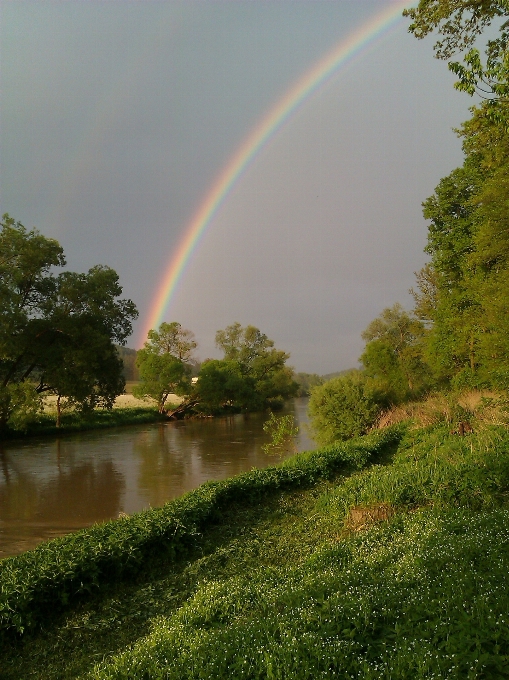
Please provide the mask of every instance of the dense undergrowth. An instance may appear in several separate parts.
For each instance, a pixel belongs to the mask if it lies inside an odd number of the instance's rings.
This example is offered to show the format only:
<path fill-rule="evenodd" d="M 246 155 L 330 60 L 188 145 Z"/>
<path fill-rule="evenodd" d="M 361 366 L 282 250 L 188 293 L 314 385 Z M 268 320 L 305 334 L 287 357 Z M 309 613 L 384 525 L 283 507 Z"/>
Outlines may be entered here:
<path fill-rule="evenodd" d="M 56 436 L 75 432 L 121 426 L 149 423 L 165 420 L 165 416 L 160 414 L 155 408 L 143 407 L 129 407 L 125 408 L 105 409 L 96 409 L 88 413 L 82 413 L 75 411 L 64 413 L 61 418 L 61 426 L 56 428 L 54 415 L 47 413 L 40 414 L 37 419 L 30 423 L 25 431 L 15 430 L 7 428 L 1 433 L 0 439 L 20 439 L 24 438 L 49 435 Z"/>
<path fill-rule="evenodd" d="M 58 540 L 5 563 L 7 578 L 2 583 L 4 626 L 34 626 L 20 640 L 8 633 L 3 649 L 5 677 L 153 678 L 509 678 L 509 546 L 509 433 L 503 428 L 489 428 L 460 438 L 444 426 L 421 430 L 389 429 L 348 443 L 295 457 L 281 466 L 205 486 L 158 511 L 151 511 Z M 78 562 L 98 569 L 88 586 L 77 587 Z M 145 535 L 148 551 L 136 544 L 129 559 L 127 549 L 144 523 L 153 527 Z M 59 602 L 64 612 L 40 625 L 52 601 Z M 89 558 L 78 551 L 80 545 L 96 552 Z M 73 603 L 77 589 L 92 591 Z M 167 546 L 156 559 L 148 559 L 163 543 Z M 37 570 L 37 555 L 51 567 Z M 60 569 L 62 575 L 58 591 L 53 587 Z M 146 539 L 159 526 L 156 540 Z M 164 524 L 172 530 L 158 534 Z"/>

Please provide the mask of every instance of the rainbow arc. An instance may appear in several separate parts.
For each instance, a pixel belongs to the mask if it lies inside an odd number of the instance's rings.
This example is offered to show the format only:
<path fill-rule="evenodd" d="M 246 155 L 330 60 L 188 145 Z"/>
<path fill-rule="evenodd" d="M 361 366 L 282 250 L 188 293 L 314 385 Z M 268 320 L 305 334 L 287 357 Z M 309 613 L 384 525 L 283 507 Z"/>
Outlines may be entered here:
<path fill-rule="evenodd" d="M 396 0 L 371 18 L 338 44 L 297 80 L 265 115 L 247 136 L 219 174 L 187 226 L 176 250 L 173 254 L 154 297 L 146 319 L 140 344 L 144 341 L 149 330 L 160 325 L 191 258 L 204 234 L 232 190 L 253 160 L 297 110 L 349 63 L 381 39 L 400 22 L 403 9 L 409 5 L 407 1 Z"/>

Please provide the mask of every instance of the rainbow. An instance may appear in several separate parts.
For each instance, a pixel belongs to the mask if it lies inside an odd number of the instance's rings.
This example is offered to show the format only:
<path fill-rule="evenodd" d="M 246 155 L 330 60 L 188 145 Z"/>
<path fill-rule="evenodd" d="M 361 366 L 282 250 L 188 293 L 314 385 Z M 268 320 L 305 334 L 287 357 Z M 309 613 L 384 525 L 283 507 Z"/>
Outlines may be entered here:
<path fill-rule="evenodd" d="M 370 19 L 337 45 L 301 77 L 267 113 L 245 139 L 218 176 L 186 228 L 176 251 L 173 255 L 150 307 L 146 322 L 143 327 L 141 345 L 147 336 L 148 331 L 158 327 L 182 277 L 187 264 L 205 232 L 234 186 L 253 160 L 289 118 L 293 113 L 334 75 L 364 49 L 374 44 L 399 22 L 403 8 L 411 4 L 406 0 L 393 0 L 390 5 Z"/>

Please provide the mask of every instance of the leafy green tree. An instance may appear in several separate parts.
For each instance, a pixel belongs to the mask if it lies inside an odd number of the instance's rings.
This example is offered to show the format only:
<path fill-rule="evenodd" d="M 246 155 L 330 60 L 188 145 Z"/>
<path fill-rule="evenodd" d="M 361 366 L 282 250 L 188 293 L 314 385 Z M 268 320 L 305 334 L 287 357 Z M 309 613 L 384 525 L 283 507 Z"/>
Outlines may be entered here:
<path fill-rule="evenodd" d="M 314 438 L 321 445 L 325 445 L 342 440 L 346 440 L 354 436 L 365 434 L 374 423 L 385 404 L 385 396 L 378 391 L 371 380 L 365 378 L 361 372 L 353 371 L 348 374 L 333 379 L 312 389 L 308 410 Z"/>
<path fill-rule="evenodd" d="M 430 221 L 426 251 L 432 256 L 427 270 L 433 280 L 433 303 L 428 305 L 427 314 L 433 321 L 426 344 L 426 356 L 437 377 L 458 386 L 509 386 L 509 324 L 507 320 L 506 303 L 509 296 L 509 229 L 507 205 L 509 194 L 509 143 L 504 124 L 491 117 L 487 104 L 472 109 L 472 118 L 463 125 L 459 133 L 463 138 L 465 163 L 440 182 L 433 195 L 424 204 L 424 214 Z M 418 284 L 417 303 L 422 303 L 429 296 L 422 279 Z"/>
<path fill-rule="evenodd" d="M 182 396 L 191 394 L 191 368 L 189 363 L 192 359 L 192 352 L 197 346 L 192 332 L 182 328 L 180 324 L 176 322 L 161 324 L 158 330 L 149 330 L 148 339 L 142 349 L 138 351 L 137 360 L 140 382 L 133 390 L 134 395 L 141 398 L 150 397 L 157 401 L 159 413 L 164 413 L 167 400 L 170 394 Z"/>
<path fill-rule="evenodd" d="M 33 404 L 35 416 L 38 407 L 30 396 L 23 406 L 18 398 L 13 399 L 13 387 L 30 381 L 37 395 L 50 392 L 59 393 L 91 407 L 101 402 L 110 406 L 115 396 L 123 391 L 120 365 L 113 343 L 122 344 L 132 330 L 132 321 L 138 314 L 132 301 L 117 299 L 122 292 L 116 273 L 109 267 L 95 266 L 86 274 L 63 272 L 56 275 L 51 271 L 53 267 L 66 265 L 63 250 L 56 240 L 45 238 L 36 230 L 27 231 L 23 225 L 4 214 L 0 235 L 0 303 L 2 310 L 0 321 L 0 427 L 17 423 L 16 411 L 23 411 L 28 419 L 28 404 Z"/>
<path fill-rule="evenodd" d="M 509 2 L 505 0 L 419 0 L 417 6 L 404 10 L 403 15 L 413 19 L 408 30 L 421 40 L 436 29 L 441 39 L 437 41 L 434 48 L 438 58 L 449 59 L 455 52 L 464 51 L 472 46 L 479 35 L 492 23 L 494 19 L 509 16 Z"/>
<path fill-rule="evenodd" d="M 196 388 L 199 402 L 199 410 L 205 413 L 219 413 L 227 409 L 235 409 L 248 410 L 252 407 L 256 397 L 254 382 L 250 377 L 243 374 L 237 360 L 208 360 L 202 364 Z"/>
<path fill-rule="evenodd" d="M 279 401 L 295 396 L 298 386 L 293 379 L 293 370 L 285 365 L 289 358 L 289 354 L 274 347 L 274 342 L 270 339 L 257 328 L 250 325 L 244 328 L 238 323 L 234 323 L 223 331 L 218 331 L 216 335 L 216 345 L 224 351 L 224 359 L 236 361 L 243 376 L 253 381 L 255 394 L 260 404 L 266 404 L 272 400 Z"/>
<path fill-rule="evenodd" d="M 437 58 L 450 59 L 454 53 L 461 52 L 464 56 L 464 63 L 449 62 L 449 69 L 457 75 L 459 79 L 454 87 L 471 95 L 477 94 L 487 101 L 486 112 L 489 117 L 505 125 L 506 131 L 509 124 L 507 105 L 509 97 L 509 23 L 505 18 L 509 16 L 509 0 L 420 0 L 417 6 L 404 11 L 404 15 L 413 19 L 408 29 L 420 40 L 437 29 L 440 38 L 434 47 Z M 485 46 L 485 62 L 483 63 L 480 52 L 473 44 L 490 24 L 498 19 L 500 24 L 498 38 L 490 37 Z"/>
<path fill-rule="evenodd" d="M 289 357 L 286 352 L 278 350 L 274 347 L 274 342 L 254 326 L 242 327 L 238 322 L 216 333 L 216 344 L 224 353 L 224 359 L 206 362 L 202 365 L 196 389 L 201 405 L 216 411 L 225 408 L 248 410 L 259 410 L 271 405 L 278 405 L 286 399 L 295 396 L 299 386 L 293 379 L 293 370 L 285 365 Z"/>
<path fill-rule="evenodd" d="M 400 403 L 410 398 L 418 396 L 429 386 L 429 371 L 423 360 L 423 342 L 425 331 L 424 324 L 419 320 L 409 315 L 399 303 L 385 309 L 379 317 L 372 321 L 362 335 L 367 344 L 360 360 L 364 366 L 366 376 L 376 381 L 378 388 L 385 393 L 390 403 Z"/>

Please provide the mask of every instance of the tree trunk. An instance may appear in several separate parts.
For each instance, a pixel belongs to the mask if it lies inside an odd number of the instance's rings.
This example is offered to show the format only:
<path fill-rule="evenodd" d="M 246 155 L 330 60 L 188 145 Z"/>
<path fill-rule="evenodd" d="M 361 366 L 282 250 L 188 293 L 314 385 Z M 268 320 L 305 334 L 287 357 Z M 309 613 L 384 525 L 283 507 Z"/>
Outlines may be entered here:
<path fill-rule="evenodd" d="M 174 410 L 166 412 L 167 418 L 171 420 L 182 419 L 186 413 L 200 402 L 197 400 L 190 400 L 192 401 L 183 402 L 176 408 Z"/>
<path fill-rule="evenodd" d="M 57 412 L 56 427 L 59 428 L 61 427 L 61 405 L 60 403 L 61 397 L 59 394 L 57 397 Z"/>

